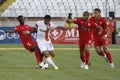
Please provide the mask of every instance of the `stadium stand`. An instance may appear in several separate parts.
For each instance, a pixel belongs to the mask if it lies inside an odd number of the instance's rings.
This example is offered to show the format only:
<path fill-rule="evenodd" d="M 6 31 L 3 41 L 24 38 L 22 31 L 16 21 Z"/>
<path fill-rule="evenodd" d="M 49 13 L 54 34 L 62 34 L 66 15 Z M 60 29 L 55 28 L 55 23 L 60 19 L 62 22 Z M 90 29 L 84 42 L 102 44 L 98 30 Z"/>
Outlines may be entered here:
<path fill-rule="evenodd" d="M 47 14 L 49 14 L 53 17 L 65 17 L 69 14 L 67 13 L 73 13 L 74 18 L 75 17 L 79 17 L 83 16 L 81 14 L 82 12 L 88 10 L 86 11 L 92 12 L 93 9 L 98 7 L 99 8 L 102 10 L 102 16 L 106 17 L 110 11 L 114 11 L 116 17 L 120 17 L 120 0 L 16 0 L 16 1 L 12 3 L 13 4 L 9 6 L 1 15 L 1 16 L 6 17 L 16 17 L 21 14 L 27 17 L 42 17 Z"/>

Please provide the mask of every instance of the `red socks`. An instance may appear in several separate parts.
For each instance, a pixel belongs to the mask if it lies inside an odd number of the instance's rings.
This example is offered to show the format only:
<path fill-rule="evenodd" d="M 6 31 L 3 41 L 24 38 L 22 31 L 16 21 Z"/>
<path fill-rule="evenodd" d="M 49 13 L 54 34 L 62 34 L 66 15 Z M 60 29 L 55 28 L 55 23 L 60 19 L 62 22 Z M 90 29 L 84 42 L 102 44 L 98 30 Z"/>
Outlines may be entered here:
<path fill-rule="evenodd" d="M 112 63 L 112 58 L 110 52 L 108 52 L 107 54 L 106 52 L 106 57 L 107 57 L 110 63 Z"/>
<path fill-rule="evenodd" d="M 43 58 L 43 57 L 40 52 L 39 50 L 35 50 L 35 55 L 37 62 L 38 63 L 42 62 Z"/>
<path fill-rule="evenodd" d="M 88 65 L 89 61 L 90 54 L 89 51 L 86 51 L 85 55 L 86 61 L 86 63 L 84 64 Z"/>
<path fill-rule="evenodd" d="M 85 54 L 86 55 L 80 55 L 80 57 L 83 63 L 86 63 L 84 64 L 88 65 L 89 61 L 90 54 L 88 50 Z"/>

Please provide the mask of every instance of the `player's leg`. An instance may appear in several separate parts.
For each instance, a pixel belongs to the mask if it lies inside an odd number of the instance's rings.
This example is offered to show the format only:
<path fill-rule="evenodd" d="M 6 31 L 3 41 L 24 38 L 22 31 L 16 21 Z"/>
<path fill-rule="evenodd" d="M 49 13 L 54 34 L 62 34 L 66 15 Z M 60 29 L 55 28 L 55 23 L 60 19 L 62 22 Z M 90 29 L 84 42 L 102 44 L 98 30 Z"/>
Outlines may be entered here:
<path fill-rule="evenodd" d="M 114 65 L 112 61 L 112 57 L 109 51 L 108 50 L 106 45 L 103 45 L 103 49 L 105 53 L 107 58 L 108 58 L 110 65 L 111 68 L 114 68 Z"/>
<path fill-rule="evenodd" d="M 103 53 L 105 52 L 101 50 L 101 44 L 99 43 L 101 43 L 100 39 L 95 39 L 94 42 L 94 46 L 97 53 L 99 55 L 103 57 L 106 57 L 105 53 Z"/>
<path fill-rule="evenodd" d="M 35 51 L 34 49 L 36 59 L 39 65 L 43 60 L 43 56 L 37 46 L 36 45 Z"/>
<path fill-rule="evenodd" d="M 55 57 L 56 53 L 54 50 L 50 50 L 52 51 L 49 51 L 50 55 L 53 57 Z"/>
<path fill-rule="evenodd" d="M 37 62 L 37 65 L 36 68 L 39 64 L 40 67 L 40 65 L 43 60 L 43 53 L 42 55 L 37 45 L 33 45 L 32 48 L 34 51 Z"/>
<path fill-rule="evenodd" d="M 104 57 L 104 52 L 102 51 L 100 46 L 96 46 L 98 47 L 95 47 L 95 49 L 98 55 L 99 55 L 103 57 Z"/>
<path fill-rule="evenodd" d="M 47 48 L 48 44 L 45 40 L 39 40 L 38 42 L 38 46 L 41 51 L 41 52 L 45 57 L 46 61 L 56 69 L 57 69 L 59 68 L 55 65 L 50 56 L 50 54 L 48 50 L 48 46 Z"/>
<path fill-rule="evenodd" d="M 57 71 L 58 68 L 53 61 L 50 56 L 49 51 L 46 50 L 41 53 L 44 55 L 47 62 L 55 68 L 53 69 L 56 69 Z"/>
<path fill-rule="evenodd" d="M 40 54 L 39 48 L 37 47 L 37 43 L 36 43 L 33 41 L 26 43 L 26 45 L 24 45 L 25 48 L 31 52 L 35 52 L 35 55 L 37 63 L 37 68 L 39 63 L 40 64 L 42 62 L 43 56 L 41 55 Z"/>
<path fill-rule="evenodd" d="M 105 54 L 101 49 L 101 45 L 99 40 L 94 40 L 94 46 L 97 53 L 99 55 L 103 57 L 105 56 Z"/>
<path fill-rule="evenodd" d="M 51 56 L 54 57 L 56 53 L 55 53 L 53 45 L 51 42 L 52 41 L 47 41 L 46 44 L 46 46 L 50 56 Z M 51 63 L 51 65 L 53 65 L 55 69 L 58 69 L 58 67 L 54 64 L 53 60 Z M 52 60 L 51 58 L 51 57 L 49 58 Z M 49 60 L 49 59 L 48 58 L 48 60 Z"/>
<path fill-rule="evenodd" d="M 90 46 L 89 44 L 86 44 L 84 49 L 85 53 L 85 58 L 86 60 L 85 65 L 85 69 L 88 69 L 88 66 L 90 54 L 89 50 Z"/>
<path fill-rule="evenodd" d="M 85 60 L 84 51 L 84 45 L 82 45 L 82 41 L 79 45 L 80 58 L 82 62 L 81 64 L 81 68 L 84 68 L 85 64 Z"/>

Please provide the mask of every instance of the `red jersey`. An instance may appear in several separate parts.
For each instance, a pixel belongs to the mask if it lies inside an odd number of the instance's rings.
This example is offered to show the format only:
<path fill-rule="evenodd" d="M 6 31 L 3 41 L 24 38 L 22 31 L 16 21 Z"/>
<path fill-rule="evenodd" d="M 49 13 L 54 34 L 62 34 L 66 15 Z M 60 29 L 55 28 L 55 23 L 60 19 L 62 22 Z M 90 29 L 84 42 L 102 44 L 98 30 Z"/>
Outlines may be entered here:
<path fill-rule="evenodd" d="M 29 42 L 34 42 L 32 38 L 31 34 L 26 34 L 26 33 L 31 31 L 32 29 L 30 26 L 26 25 L 19 25 L 15 27 L 15 31 L 18 32 L 19 36 L 20 34 L 20 38 L 22 42 L 22 43 L 24 46 L 24 47 L 28 46 L 26 44 Z"/>
<path fill-rule="evenodd" d="M 92 21 L 89 20 L 85 21 L 81 18 L 77 18 L 79 19 L 76 19 L 75 18 L 74 23 L 78 25 L 79 35 L 79 36 L 82 40 L 87 39 L 92 39 L 93 31 L 94 28 L 97 28 L 98 25 Z M 82 29 L 81 26 L 85 27 L 85 28 L 89 29 L 89 31 Z"/>
<path fill-rule="evenodd" d="M 94 34 L 95 38 L 98 38 L 106 34 L 105 28 L 106 30 L 107 26 L 107 23 L 105 18 L 101 17 L 100 18 L 98 21 L 95 17 L 91 17 L 91 19 L 89 20 L 91 20 L 97 24 L 101 27 L 102 27 L 102 34 L 100 35 L 98 34 L 99 30 L 98 29 L 94 29 L 93 32 L 93 36 Z"/>

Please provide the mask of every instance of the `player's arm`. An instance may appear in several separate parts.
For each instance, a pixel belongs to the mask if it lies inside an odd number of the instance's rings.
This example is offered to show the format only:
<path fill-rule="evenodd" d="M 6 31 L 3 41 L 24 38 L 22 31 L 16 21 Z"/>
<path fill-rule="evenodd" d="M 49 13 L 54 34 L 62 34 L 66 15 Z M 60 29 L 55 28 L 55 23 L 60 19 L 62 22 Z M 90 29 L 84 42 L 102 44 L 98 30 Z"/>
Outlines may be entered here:
<path fill-rule="evenodd" d="M 4 30 L 5 33 L 15 33 L 17 31 L 15 30 Z"/>
<path fill-rule="evenodd" d="M 33 27 L 31 31 L 29 32 L 32 33 L 36 33 L 37 31 L 37 27 Z"/>
<path fill-rule="evenodd" d="M 98 25 L 97 28 L 99 30 L 98 34 L 101 35 L 102 33 L 102 27 Z"/>
<path fill-rule="evenodd" d="M 110 33 L 110 29 L 107 27 L 105 30 L 107 35 L 111 34 Z"/>
<path fill-rule="evenodd" d="M 67 30 L 72 28 L 68 27 L 57 26 L 56 29 Z"/>
<path fill-rule="evenodd" d="M 102 27 L 96 23 L 95 22 L 91 22 L 94 24 L 92 26 L 96 29 L 100 30 L 99 31 L 98 34 L 101 35 L 102 33 Z"/>
<path fill-rule="evenodd" d="M 106 19 L 103 19 L 103 27 L 105 30 L 107 35 L 111 34 L 110 33 L 110 30 L 107 24 L 107 23 Z"/>
<path fill-rule="evenodd" d="M 86 31 L 90 31 L 90 29 L 83 26 L 79 26 L 82 27 L 80 28 Z"/>

